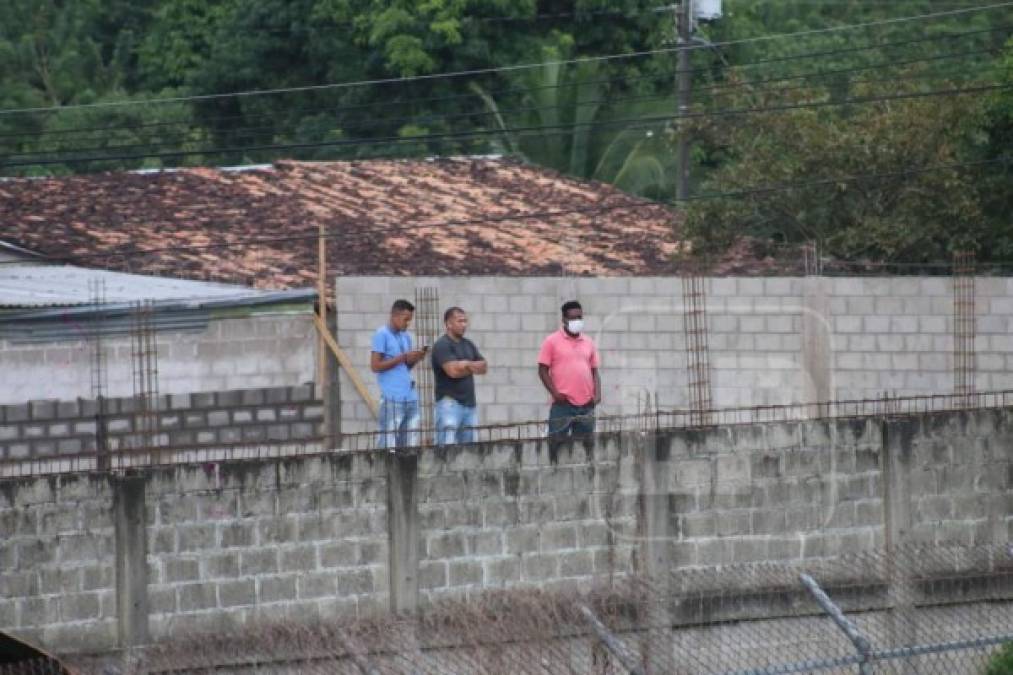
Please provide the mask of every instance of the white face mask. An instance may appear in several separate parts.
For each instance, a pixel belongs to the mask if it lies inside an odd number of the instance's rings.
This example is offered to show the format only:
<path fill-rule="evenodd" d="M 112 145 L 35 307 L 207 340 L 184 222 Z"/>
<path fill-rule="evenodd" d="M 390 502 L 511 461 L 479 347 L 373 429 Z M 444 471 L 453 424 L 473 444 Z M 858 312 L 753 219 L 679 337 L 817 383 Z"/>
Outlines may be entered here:
<path fill-rule="evenodd" d="M 567 321 L 567 331 L 573 335 L 577 335 L 581 333 L 584 327 L 584 323 L 582 319 L 576 319 Z"/>

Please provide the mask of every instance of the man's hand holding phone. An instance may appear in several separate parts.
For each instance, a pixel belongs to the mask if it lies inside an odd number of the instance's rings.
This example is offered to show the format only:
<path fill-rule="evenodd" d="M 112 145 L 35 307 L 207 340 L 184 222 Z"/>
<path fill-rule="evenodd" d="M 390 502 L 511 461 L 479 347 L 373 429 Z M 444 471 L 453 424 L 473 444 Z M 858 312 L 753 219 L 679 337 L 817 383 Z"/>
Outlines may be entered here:
<path fill-rule="evenodd" d="M 405 353 L 405 361 L 408 366 L 413 366 L 424 358 L 429 349 L 429 345 L 424 345 L 419 349 L 410 351 Z"/>

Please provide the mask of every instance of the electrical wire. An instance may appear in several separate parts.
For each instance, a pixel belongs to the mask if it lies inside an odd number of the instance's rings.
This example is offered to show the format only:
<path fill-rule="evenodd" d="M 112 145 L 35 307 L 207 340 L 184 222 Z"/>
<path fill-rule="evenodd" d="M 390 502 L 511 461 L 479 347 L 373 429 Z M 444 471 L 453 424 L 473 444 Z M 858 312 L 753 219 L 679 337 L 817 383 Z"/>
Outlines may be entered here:
<path fill-rule="evenodd" d="M 324 148 L 357 147 L 381 145 L 397 145 L 427 143 L 432 141 L 467 140 L 509 134 L 522 137 L 533 135 L 546 136 L 551 131 L 559 131 L 585 127 L 607 128 L 617 126 L 633 129 L 647 128 L 654 125 L 670 123 L 674 120 L 758 114 L 803 109 L 813 109 L 851 105 L 863 105 L 889 101 L 969 94 L 1010 89 L 1013 85 L 984 85 L 975 87 L 888 95 L 750 108 L 731 109 L 685 114 L 622 119 L 597 122 L 563 124 L 461 132 L 448 132 L 409 137 L 396 136 L 373 139 L 348 139 L 325 141 L 257 145 L 232 148 L 209 148 L 160 152 L 78 157 L 57 157 L 37 159 L 7 160 L 0 162 L 0 168 L 131 160 L 176 158 L 199 155 L 301 150 Z"/>
<path fill-rule="evenodd" d="M 947 33 L 892 42 L 842 48 L 776 57 L 730 65 L 729 68 L 742 69 L 764 65 L 883 49 L 888 49 L 920 43 L 953 39 L 1008 30 L 1013 27 L 1010 23 L 999 26 L 957 33 Z M 179 120 L 120 126 L 115 125 L 95 128 L 46 130 L 5 134 L 0 134 L 0 138 L 22 138 L 26 136 L 42 136 L 91 131 L 117 131 L 156 127 L 185 125 L 194 128 L 194 120 Z M 487 91 L 490 96 L 557 89 L 574 88 L 589 84 L 611 84 L 616 78 L 599 78 L 562 84 L 507 88 Z M 290 111 L 306 114 L 325 112 L 334 114 L 356 110 L 370 110 L 379 106 L 389 107 L 392 101 L 386 100 L 362 104 L 326 108 L 312 107 L 297 108 Z M 209 117 L 200 121 L 203 126 L 213 123 L 245 119 L 272 118 L 277 116 L 276 112 Z M 670 79 L 679 74 L 699 72 L 700 69 L 676 69 L 668 73 L 624 78 L 623 83 L 627 83 L 664 78 Z M 410 100 L 411 105 L 475 98 L 475 93 L 470 93 Z M 736 83 L 698 86 L 695 91 L 725 87 L 737 87 Z M 756 81 L 756 83 L 794 79 L 802 75 Z"/>
<path fill-rule="evenodd" d="M 876 69 L 897 67 L 991 53 L 996 50 L 985 49 L 910 60 L 882 62 L 859 67 L 818 71 L 786 77 L 763 80 L 739 81 L 717 85 L 696 87 L 695 93 L 706 92 L 713 89 L 738 88 L 749 87 L 752 93 L 806 91 L 812 87 L 804 85 L 793 87 L 754 87 L 758 84 L 831 76 Z M 439 123 L 544 111 L 556 106 L 529 106 L 520 108 L 462 112 L 439 116 L 388 118 L 381 122 L 388 127 L 399 122 L 420 124 Z M 116 151 L 140 148 L 151 149 L 177 147 L 179 142 L 165 141 L 157 142 L 118 144 L 73 148 L 43 149 L 8 154 L 8 159 L 42 156 L 54 153 Z M 948 78 L 952 74 L 923 73 L 895 77 L 852 80 L 849 85 L 909 82 L 917 80 Z M 623 103 L 666 100 L 672 97 L 671 93 L 624 97 L 620 99 Z M 241 127 L 230 132 L 236 134 L 252 134 L 278 131 L 275 126 Z M 374 121 L 359 124 L 341 125 L 341 131 L 374 130 L 382 127 Z M 598 105 L 615 101 L 614 97 L 574 102 L 575 107 Z M 719 92 L 713 98 L 733 95 Z"/>
<path fill-rule="evenodd" d="M 549 66 L 607 62 L 682 51 L 706 49 L 822 34 L 968 14 L 1013 6 L 1013 0 L 1005 2 L 860 23 L 812 29 L 790 33 L 785 33 L 703 44 L 694 44 L 616 54 L 465 70 L 428 74 L 397 78 L 382 78 L 349 82 L 258 90 L 245 90 L 222 93 L 123 101 L 111 101 L 55 107 L 50 106 L 0 110 L 0 116 L 23 114 L 49 114 L 71 110 L 119 107 L 211 100 L 225 98 L 259 96 L 393 84 L 403 85 L 409 83 L 534 69 Z"/>

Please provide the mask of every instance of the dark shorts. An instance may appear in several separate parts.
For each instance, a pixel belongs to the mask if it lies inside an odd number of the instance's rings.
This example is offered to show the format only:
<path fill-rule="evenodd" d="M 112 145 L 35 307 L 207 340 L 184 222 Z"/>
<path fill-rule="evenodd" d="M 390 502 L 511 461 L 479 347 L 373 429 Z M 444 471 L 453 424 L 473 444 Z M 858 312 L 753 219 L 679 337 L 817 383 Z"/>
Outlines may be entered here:
<path fill-rule="evenodd" d="M 595 429 L 594 406 L 593 402 L 583 406 L 576 406 L 571 404 L 553 403 L 550 409 L 548 424 L 550 436 L 554 437 L 589 434 L 593 433 Z"/>

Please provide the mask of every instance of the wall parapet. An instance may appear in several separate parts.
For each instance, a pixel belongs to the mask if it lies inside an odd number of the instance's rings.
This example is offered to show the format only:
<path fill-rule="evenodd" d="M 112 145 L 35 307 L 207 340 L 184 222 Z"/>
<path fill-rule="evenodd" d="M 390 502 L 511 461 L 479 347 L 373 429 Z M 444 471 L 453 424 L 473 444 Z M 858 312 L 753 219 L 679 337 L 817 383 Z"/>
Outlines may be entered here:
<path fill-rule="evenodd" d="M 227 630 L 252 620 L 302 622 L 372 615 L 394 609 L 408 613 L 447 600 L 468 600 L 492 590 L 585 588 L 647 577 L 652 583 L 675 583 L 670 571 L 692 572 L 697 585 L 683 589 L 706 605 L 709 580 L 729 592 L 760 598 L 762 577 L 744 577 L 732 588 L 722 570 L 771 562 L 809 566 L 845 555 L 930 548 L 1003 549 L 1013 528 L 1008 499 L 1013 463 L 1013 408 L 840 419 L 806 420 L 700 429 L 626 430 L 552 447 L 542 438 L 429 449 L 407 454 L 318 452 L 309 455 L 138 467 L 125 479 L 97 472 L 0 480 L 0 629 L 62 651 L 109 648 L 144 639 L 144 630 L 125 631 L 122 606 L 147 607 L 148 638 L 156 640 L 174 633 Z M 943 586 L 933 581 L 948 571 L 923 569 L 924 576 L 896 579 L 887 568 L 854 569 L 869 583 L 899 584 L 930 604 Z M 693 615 L 671 607 L 667 622 L 693 621 Z M 880 608 L 891 596 L 875 590 L 865 601 Z M 143 504 L 143 518 L 129 518 L 127 504 Z M 130 579 L 119 579 L 114 569 L 130 570 Z"/>

